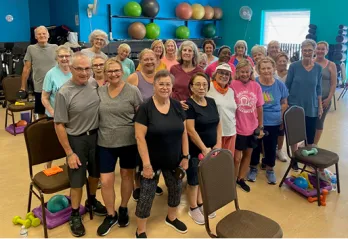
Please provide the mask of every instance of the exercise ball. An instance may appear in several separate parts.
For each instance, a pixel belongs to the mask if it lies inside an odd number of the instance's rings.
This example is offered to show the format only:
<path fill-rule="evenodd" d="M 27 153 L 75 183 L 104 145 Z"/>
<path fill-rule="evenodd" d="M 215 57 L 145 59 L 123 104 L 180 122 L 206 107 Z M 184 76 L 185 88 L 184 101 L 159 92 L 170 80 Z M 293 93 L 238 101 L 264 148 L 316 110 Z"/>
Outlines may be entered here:
<path fill-rule="evenodd" d="M 131 24 L 130 24 L 128 28 L 128 35 L 133 39 L 140 40 L 144 39 L 144 38 L 146 34 L 146 29 L 144 24 L 140 22 L 135 22 Z"/>
<path fill-rule="evenodd" d="M 213 38 L 215 36 L 216 32 L 216 26 L 212 23 L 207 23 L 209 24 L 205 24 L 202 29 L 202 35 L 207 38 Z"/>
<path fill-rule="evenodd" d="M 146 25 L 146 38 L 150 39 L 154 39 L 158 38 L 158 37 L 160 34 L 160 27 L 155 23 L 151 23 Z"/>
<path fill-rule="evenodd" d="M 190 34 L 190 31 L 188 27 L 184 26 L 179 26 L 176 30 L 176 38 L 181 39 L 185 39 L 189 38 Z"/>
<path fill-rule="evenodd" d="M 294 183 L 295 185 L 303 189 L 307 189 L 308 187 L 308 183 L 306 179 L 304 177 L 300 176 L 300 177 L 295 178 Z"/>
<path fill-rule="evenodd" d="M 124 7 L 124 12 L 126 16 L 139 17 L 141 14 L 142 10 L 140 4 L 136 2 L 132 1 L 130 2 L 128 2 Z"/>
<path fill-rule="evenodd" d="M 55 195 L 48 201 L 47 206 L 48 211 L 52 212 L 50 213 L 55 213 L 60 211 L 68 207 L 69 207 L 69 202 L 67 198 L 63 195 Z"/>
<path fill-rule="evenodd" d="M 187 20 L 191 18 L 192 14 L 192 7 L 187 3 L 183 3 L 179 4 L 176 8 L 176 15 L 178 18 Z"/>
<path fill-rule="evenodd" d="M 142 8 L 142 12 L 144 16 L 149 17 L 156 17 L 159 12 L 160 8 L 159 4 L 158 4 L 157 0 L 142 0 L 140 4 Z"/>
<path fill-rule="evenodd" d="M 212 8 L 214 9 L 214 19 L 221 19 L 223 15 L 223 12 L 221 8 L 216 7 Z"/>
<path fill-rule="evenodd" d="M 195 19 L 199 20 L 203 18 L 205 14 L 205 10 L 203 6 L 200 4 L 193 4 L 192 7 L 192 18 Z"/>
<path fill-rule="evenodd" d="M 205 12 L 205 13 L 203 18 L 206 19 L 212 19 L 214 16 L 214 10 L 211 6 L 207 5 L 208 6 L 204 6 Z"/>

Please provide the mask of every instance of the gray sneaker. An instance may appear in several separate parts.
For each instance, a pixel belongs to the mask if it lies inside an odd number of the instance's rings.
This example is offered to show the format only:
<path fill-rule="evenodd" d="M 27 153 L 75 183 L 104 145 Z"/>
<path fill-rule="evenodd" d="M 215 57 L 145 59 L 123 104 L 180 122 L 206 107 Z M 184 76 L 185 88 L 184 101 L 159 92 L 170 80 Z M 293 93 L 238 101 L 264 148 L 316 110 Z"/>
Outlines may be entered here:
<path fill-rule="evenodd" d="M 204 225 L 205 223 L 204 217 L 199 208 L 195 208 L 197 209 L 191 210 L 190 208 L 188 213 L 190 217 L 194 220 L 194 222 L 200 225 Z"/>
<path fill-rule="evenodd" d="M 269 184 L 275 185 L 276 183 L 276 176 L 273 170 L 266 170 L 266 176 Z"/>
<path fill-rule="evenodd" d="M 214 212 L 209 215 L 208 216 L 209 219 L 212 219 L 216 217 L 216 213 Z M 203 216 L 204 216 L 204 210 L 202 205 L 201 207 L 199 207 L 200 210 Z"/>
<path fill-rule="evenodd" d="M 247 180 L 251 182 L 255 182 L 256 180 L 257 175 L 258 171 L 259 170 L 255 167 L 250 167 L 250 170 L 247 176 Z"/>

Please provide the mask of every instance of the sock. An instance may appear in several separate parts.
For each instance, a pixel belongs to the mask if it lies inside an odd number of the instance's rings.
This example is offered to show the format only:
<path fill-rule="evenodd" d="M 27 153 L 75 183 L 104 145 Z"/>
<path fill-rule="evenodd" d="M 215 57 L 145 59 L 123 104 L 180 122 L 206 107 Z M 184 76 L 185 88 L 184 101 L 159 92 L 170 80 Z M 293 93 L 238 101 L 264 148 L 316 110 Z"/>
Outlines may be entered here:
<path fill-rule="evenodd" d="M 89 195 L 89 201 L 93 203 L 91 204 L 95 204 L 96 202 L 96 195 Z"/>
<path fill-rule="evenodd" d="M 192 211 L 198 208 L 199 207 L 192 208 L 191 206 L 190 209 Z"/>
<path fill-rule="evenodd" d="M 79 206 L 77 209 L 73 209 L 72 207 L 72 213 L 71 214 L 72 216 L 76 216 L 79 215 Z"/>
<path fill-rule="evenodd" d="M 200 203 L 197 203 L 198 207 L 204 206 L 203 205 L 203 203 L 199 204 Z"/>

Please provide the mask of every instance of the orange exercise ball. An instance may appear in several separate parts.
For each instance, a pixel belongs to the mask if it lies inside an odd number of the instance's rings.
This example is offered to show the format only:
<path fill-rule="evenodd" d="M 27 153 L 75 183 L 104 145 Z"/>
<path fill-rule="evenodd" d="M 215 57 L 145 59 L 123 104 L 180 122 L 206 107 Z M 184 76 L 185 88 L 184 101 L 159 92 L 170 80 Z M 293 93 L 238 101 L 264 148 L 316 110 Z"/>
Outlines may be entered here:
<path fill-rule="evenodd" d="M 212 19 L 214 16 L 214 10 L 211 6 L 207 5 L 208 6 L 204 6 L 205 12 L 204 19 Z"/>
<path fill-rule="evenodd" d="M 16 124 L 16 127 L 25 126 L 27 125 L 27 121 L 23 120 L 19 120 Z"/>
<path fill-rule="evenodd" d="M 221 8 L 216 7 L 212 8 L 214 9 L 214 19 L 221 19 L 223 15 L 223 12 Z"/>
<path fill-rule="evenodd" d="M 128 31 L 128 35 L 133 39 L 140 40 L 144 39 L 144 38 L 146 34 L 146 29 L 144 24 L 140 22 L 135 22 L 130 25 L 129 24 Z"/>
<path fill-rule="evenodd" d="M 194 19 L 199 20 L 203 18 L 205 14 L 205 10 L 203 6 L 200 4 L 193 4 L 192 7 L 192 12 L 193 10 L 192 17 Z"/>
<path fill-rule="evenodd" d="M 192 7 L 187 3 L 180 3 L 176 8 L 176 15 L 178 18 L 187 20 L 191 18 L 192 14 Z"/>

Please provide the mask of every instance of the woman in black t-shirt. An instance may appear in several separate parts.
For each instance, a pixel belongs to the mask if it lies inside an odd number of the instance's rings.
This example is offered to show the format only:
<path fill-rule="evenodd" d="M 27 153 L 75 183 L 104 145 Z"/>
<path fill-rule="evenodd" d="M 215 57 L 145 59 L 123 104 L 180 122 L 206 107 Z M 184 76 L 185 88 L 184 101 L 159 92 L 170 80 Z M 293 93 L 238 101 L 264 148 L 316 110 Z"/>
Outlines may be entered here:
<path fill-rule="evenodd" d="M 168 214 L 165 223 L 170 226 L 182 233 L 186 233 L 187 229 L 186 225 L 178 219 L 176 213 L 180 200 L 182 188 L 182 178 L 178 177 L 176 173 L 187 169 L 189 156 L 188 147 L 188 138 L 185 123 L 185 114 L 181 106 L 180 102 L 170 98 L 172 90 L 174 78 L 167 70 L 163 70 L 156 73 L 154 80 L 154 95 L 140 106 L 135 117 L 135 133 L 138 149 L 142 162 L 142 176 L 140 180 L 140 196 L 136 207 L 137 225 L 136 237 L 146 237 L 146 225 L 147 219 L 150 215 L 151 207 L 155 194 L 160 171 L 162 172 L 168 191 Z"/>
<path fill-rule="evenodd" d="M 198 157 L 201 152 L 205 157 L 212 149 L 221 148 L 222 134 L 222 130 L 218 110 L 214 99 L 205 96 L 210 87 L 210 81 L 208 76 L 203 73 L 196 73 L 191 79 L 189 83 L 189 88 L 191 96 L 186 102 L 190 108 L 186 112 L 187 116 L 186 125 L 189 137 L 189 148 L 192 158 L 189 162 L 189 167 L 187 171 L 187 179 L 189 187 L 189 203 L 190 205 L 189 214 L 194 221 L 198 224 L 204 224 L 205 222 L 203 214 L 203 203 L 201 194 L 198 185 Z M 215 217 L 215 212 L 208 217 L 213 218 Z"/>

